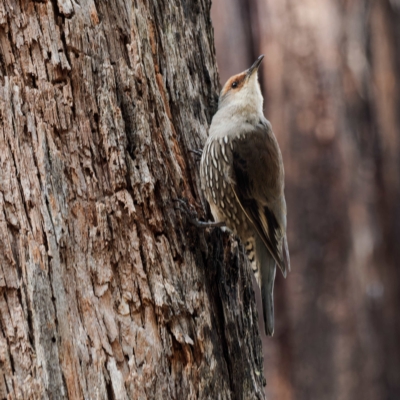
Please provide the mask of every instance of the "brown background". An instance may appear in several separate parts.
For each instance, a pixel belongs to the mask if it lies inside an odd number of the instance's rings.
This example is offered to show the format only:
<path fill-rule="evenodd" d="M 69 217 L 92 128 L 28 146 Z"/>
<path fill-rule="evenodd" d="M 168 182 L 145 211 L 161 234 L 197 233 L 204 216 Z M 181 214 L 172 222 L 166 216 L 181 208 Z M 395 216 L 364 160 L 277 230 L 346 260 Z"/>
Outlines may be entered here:
<path fill-rule="evenodd" d="M 396 0 L 367 1 L 301 0 L 214 0 L 212 11 L 218 64 L 222 84 L 230 76 L 248 68 L 260 53 L 265 55 L 260 74 L 265 101 L 265 115 L 271 122 L 283 152 L 286 174 L 286 190 L 292 270 L 286 282 L 279 274 L 276 284 L 276 331 L 273 339 L 264 338 L 264 362 L 267 381 L 267 397 L 271 399 L 360 399 L 400 399 L 400 320 L 398 316 L 400 299 L 399 245 L 400 229 L 399 130 L 400 2 Z"/>

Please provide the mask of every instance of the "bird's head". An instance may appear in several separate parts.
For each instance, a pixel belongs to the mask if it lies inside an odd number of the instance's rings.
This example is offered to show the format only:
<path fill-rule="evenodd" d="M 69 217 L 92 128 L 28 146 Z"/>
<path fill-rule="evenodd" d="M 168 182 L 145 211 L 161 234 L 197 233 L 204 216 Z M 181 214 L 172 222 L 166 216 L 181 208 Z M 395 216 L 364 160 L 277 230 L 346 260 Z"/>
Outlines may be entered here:
<path fill-rule="evenodd" d="M 243 72 L 231 77 L 225 84 L 221 91 L 219 99 L 219 109 L 226 107 L 232 107 L 237 108 L 238 112 L 240 110 L 256 111 L 257 113 L 262 112 L 263 104 L 263 100 L 257 74 L 260 65 L 265 55 L 261 55 L 253 64 L 250 68 Z"/>

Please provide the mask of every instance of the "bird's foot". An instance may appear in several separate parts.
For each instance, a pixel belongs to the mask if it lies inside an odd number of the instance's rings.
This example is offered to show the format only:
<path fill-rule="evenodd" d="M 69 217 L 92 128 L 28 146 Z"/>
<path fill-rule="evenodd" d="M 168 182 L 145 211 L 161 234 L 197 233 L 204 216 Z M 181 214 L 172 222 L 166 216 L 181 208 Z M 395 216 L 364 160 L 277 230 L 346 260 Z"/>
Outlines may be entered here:
<path fill-rule="evenodd" d="M 225 222 L 201 221 L 198 218 L 197 213 L 195 210 L 191 209 L 186 199 L 181 199 L 177 198 L 179 199 L 174 199 L 178 204 L 178 209 L 186 214 L 189 222 L 198 228 L 204 229 L 207 228 L 221 227 L 225 226 Z"/>
<path fill-rule="evenodd" d="M 189 153 L 190 152 L 194 154 L 200 158 L 202 157 L 203 150 L 199 149 L 189 149 Z"/>

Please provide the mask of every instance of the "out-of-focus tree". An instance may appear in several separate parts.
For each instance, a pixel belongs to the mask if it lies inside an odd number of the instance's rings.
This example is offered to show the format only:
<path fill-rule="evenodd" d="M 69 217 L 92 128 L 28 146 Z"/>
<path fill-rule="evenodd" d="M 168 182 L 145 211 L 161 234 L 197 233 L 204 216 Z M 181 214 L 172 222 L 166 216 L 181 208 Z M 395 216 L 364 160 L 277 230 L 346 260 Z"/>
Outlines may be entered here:
<path fill-rule="evenodd" d="M 400 268 L 400 247 L 398 243 L 400 236 L 400 2 L 393 0 L 372 1 L 296 0 L 275 1 L 269 0 L 215 0 L 212 13 L 220 72 L 223 79 L 248 67 L 258 54 L 266 54 L 261 71 L 265 101 L 265 114 L 272 123 L 283 153 L 285 163 L 288 207 L 289 242 L 293 269 L 286 282 L 277 277 L 276 298 L 276 335 L 272 340 L 264 339 L 264 352 L 268 365 L 266 372 L 269 398 L 290 399 L 366 399 L 375 400 L 400 398 Z M 232 32 L 234 40 L 226 41 Z"/>

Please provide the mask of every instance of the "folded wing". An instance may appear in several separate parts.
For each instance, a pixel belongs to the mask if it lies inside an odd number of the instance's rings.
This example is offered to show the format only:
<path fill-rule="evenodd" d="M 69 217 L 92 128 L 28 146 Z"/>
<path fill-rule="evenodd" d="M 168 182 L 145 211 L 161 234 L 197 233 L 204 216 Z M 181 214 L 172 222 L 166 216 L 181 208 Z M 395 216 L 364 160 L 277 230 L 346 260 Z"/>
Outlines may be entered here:
<path fill-rule="evenodd" d="M 286 229 L 283 225 L 286 220 L 286 208 L 283 191 L 283 166 L 280 152 L 276 140 L 267 124 L 260 124 L 256 128 L 238 136 L 232 141 L 233 171 L 235 184 L 233 190 L 244 212 L 251 222 L 274 259 L 285 277 L 289 268 L 289 255 L 287 250 Z"/>

